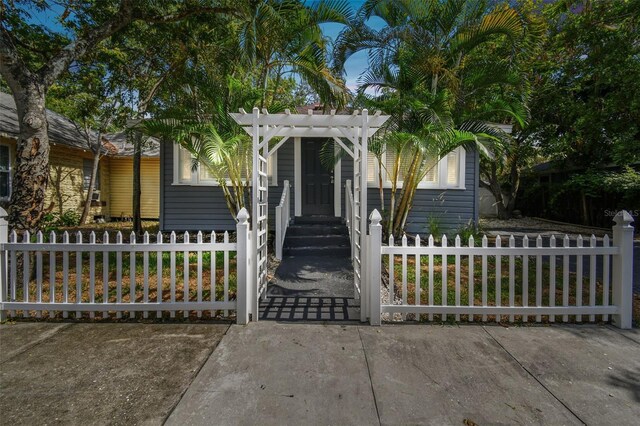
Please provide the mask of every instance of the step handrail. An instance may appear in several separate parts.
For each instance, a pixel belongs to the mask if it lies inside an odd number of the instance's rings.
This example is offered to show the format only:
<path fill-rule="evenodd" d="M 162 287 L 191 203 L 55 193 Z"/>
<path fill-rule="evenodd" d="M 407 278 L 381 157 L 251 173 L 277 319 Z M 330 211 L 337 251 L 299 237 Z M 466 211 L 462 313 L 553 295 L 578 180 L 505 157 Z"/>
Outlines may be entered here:
<path fill-rule="evenodd" d="M 353 207 L 354 201 L 353 193 L 351 187 L 352 183 L 351 180 L 346 180 L 345 189 L 345 220 L 349 234 L 351 250 L 351 257 L 353 257 L 353 245 L 354 245 L 352 228 L 354 219 L 354 211 Z"/>
<path fill-rule="evenodd" d="M 281 260 L 283 256 L 283 246 L 290 220 L 290 185 L 288 180 L 284 180 L 283 185 L 283 191 L 281 196 L 279 205 L 275 209 L 276 220 L 275 221 L 276 234 L 275 241 L 275 255 L 276 259 Z"/>

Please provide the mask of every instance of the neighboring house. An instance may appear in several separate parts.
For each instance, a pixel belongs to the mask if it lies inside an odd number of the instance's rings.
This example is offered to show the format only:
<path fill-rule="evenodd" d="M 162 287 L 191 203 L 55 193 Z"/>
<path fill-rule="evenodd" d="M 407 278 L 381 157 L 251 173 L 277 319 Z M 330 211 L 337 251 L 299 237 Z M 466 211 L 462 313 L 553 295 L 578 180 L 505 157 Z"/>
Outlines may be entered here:
<path fill-rule="evenodd" d="M 320 165 L 319 151 L 326 138 L 296 138 L 281 146 L 276 153 L 269 158 L 268 168 L 269 182 L 269 220 L 273 225 L 274 211 L 282 194 L 284 180 L 290 181 L 291 189 L 291 216 L 321 215 L 344 216 L 345 182 L 353 179 L 353 160 L 345 155 L 330 172 Z M 176 144 L 162 144 L 160 149 L 161 169 L 160 226 L 163 231 L 206 230 L 235 230 L 235 222 L 228 210 L 221 190 L 218 185 L 204 170 L 192 170 L 191 155 Z M 478 192 L 479 152 L 459 148 L 440 160 L 435 168 L 425 177 L 415 197 L 414 204 L 407 222 L 407 231 L 411 233 L 429 233 L 429 220 L 438 222 L 441 229 L 455 230 L 471 222 L 477 222 L 479 214 Z M 378 186 L 377 163 L 373 155 L 369 153 L 368 164 L 368 210 L 380 209 L 380 199 Z M 385 201 L 389 200 L 389 183 L 385 182 Z M 387 153 L 383 159 L 389 164 L 393 159 Z M 315 107 L 314 115 L 323 113 Z M 312 192 L 311 188 L 322 188 Z"/>
<path fill-rule="evenodd" d="M 93 156 L 82 134 L 76 127 L 72 121 L 60 114 L 47 110 L 49 127 L 50 155 L 50 177 L 46 195 L 45 206 L 48 210 L 61 214 L 69 210 L 81 213 L 83 208 L 89 183 Z M 123 134 L 103 136 L 103 146 L 106 154 L 100 162 L 90 220 L 101 218 L 107 220 L 132 217 L 132 150 Z M 9 94 L 0 92 L 0 202 L 4 207 L 8 205 L 11 193 L 12 173 L 15 162 L 16 145 L 19 132 L 16 109 L 13 97 Z M 141 165 L 142 183 L 142 217 L 156 219 L 159 215 L 159 142 L 153 139 L 146 145 Z"/>

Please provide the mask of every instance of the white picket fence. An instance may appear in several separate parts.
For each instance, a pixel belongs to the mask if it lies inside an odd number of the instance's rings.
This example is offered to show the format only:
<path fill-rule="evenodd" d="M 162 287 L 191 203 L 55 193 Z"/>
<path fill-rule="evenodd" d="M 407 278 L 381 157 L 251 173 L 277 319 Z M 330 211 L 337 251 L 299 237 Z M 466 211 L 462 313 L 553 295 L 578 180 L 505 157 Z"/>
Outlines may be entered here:
<path fill-rule="evenodd" d="M 0 313 L 7 311 L 13 316 L 55 317 L 59 313 L 66 319 L 72 314 L 77 319 L 84 317 L 122 318 L 125 311 L 131 319 L 140 311 L 143 318 L 162 318 L 165 312 L 172 319 L 179 313 L 186 319 L 192 313 L 199 317 L 229 316 L 230 311 L 237 312 L 237 321 L 242 324 L 248 321 L 247 288 L 247 269 L 250 261 L 249 250 L 248 213 L 243 209 L 238 216 L 236 242 L 230 242 L 228 231 L 220 237 L 213 232 L 205 236 L 201 231 L 192 236 L 185 231 L 180 242 L 176 233 L 171 233 L 167 242 L 159 232 L 155 242 L 150 242 L 150 235 L 145 233 L 142 241 L 137 241 L 133 232 L 125 244 L 122 233 L 118 232 L 114 241 L 110 241 L 109 234 L 105 232 L 101 242 L 96 242 L 96 234 L 92 232 L 87 241 L 79 232 L 72 237 L 65 231 L 61 236 L 53 232 L 45 236 L 41 231 L 33 236 L 25 232 L 20 241 L 14 231 L 7 240 L 7 226 L 5 218 L 0 216 Z"/>
<path fill-rule="evenodd" d="M 290 220 L 290 187 L 288 179 L 283 181 L 283 190 L 279 204 L 275 209 L 275 255 L 276 259 L 281 260 L 283 257 L 283 246 Z"/>
<path fill-rule="evenodd" d="M 601 246 L 597 245 L 597 240 L 593 235 L 586 246 L 581 236 L 572 244 L 566 235 L 560 243 L 552 236 L 547 247 L 543 247 L 543 239 L 539 235 L 532 248 L 528 239 L 524 237 L 522 247 L 516 247 L 515 238 L 511 235 L 505 248 L 501 237 L 496 237 L 494 246 L 490 248 L 486 236 L 482 240 L 479 248 L 471 237 L 467 246 L 462 246 L 460 236 L 456 237 L 451 247 L 445 235 L 439 247 L 430 236 L 424 245 L 418 236 L 410 246 L 405 235 L 397 246 L 392 236 L 384 247 L 380 214 L 375 210 L 371 215 L 369 243 L 370 251 L 369 276 L 372 284 L 370 322 L 379 325 L 382 318 L 391 321 L 413 319 L 433 320 L 436 314 L 445 322 L 453 316 L 454 320 L 509 321 L 585 321 L 608 320 L 611 314 L 614 324 L 622 328 L 630 328 L 632 319 L 632 298 L 633 230 L 630 213 L 622 212 L 616 216 L 613 231 L 613 245 L 606 236 Z M 382 301 L 382 276 L 383 264 L 388 271 L 388 297 Z M 588 271 L 583 270 L 588 261 Z"/>

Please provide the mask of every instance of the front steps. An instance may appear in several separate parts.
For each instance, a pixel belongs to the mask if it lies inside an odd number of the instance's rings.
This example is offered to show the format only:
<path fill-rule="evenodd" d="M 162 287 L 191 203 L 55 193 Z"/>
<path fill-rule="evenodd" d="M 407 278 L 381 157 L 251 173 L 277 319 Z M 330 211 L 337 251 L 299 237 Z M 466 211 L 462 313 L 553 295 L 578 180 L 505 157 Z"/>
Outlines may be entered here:
<path fill-rule="evenodd" d="M 329 256 L 350 257 L 351 250 L 347 227 L 343 223 L 341 218 L 328 216 L 308 216 L 303 217 L 296 217 L 293 224 L 288 227 L 283 249 L 283 255 L 288 256 Z"/>

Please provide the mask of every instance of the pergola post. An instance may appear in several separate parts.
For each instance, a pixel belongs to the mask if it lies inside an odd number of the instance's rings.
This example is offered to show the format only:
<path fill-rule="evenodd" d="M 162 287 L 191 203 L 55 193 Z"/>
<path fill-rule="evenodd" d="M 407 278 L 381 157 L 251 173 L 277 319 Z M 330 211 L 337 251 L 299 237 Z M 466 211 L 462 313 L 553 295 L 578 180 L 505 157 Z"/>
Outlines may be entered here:
<path fill-rule="evenodd" d="M 307 114 L 291 114 L 288 110 L 283 114 L 268 114 L 265 109 L 261 115 L 259 108 L 254 108 L 251 115 L 241 109 L 239 113 L 230 113 L 231 117 L 252 137 L 252 183 L 251 198 L 252 202 L 249 263 L 252 294 L 247 296 L 250 301 L 250 311 L 253 321 L 258 321 L 260 295 L 266 291 L 268 192 L 267 160 L 270 154 L 269 141 L 275 138 L 283 138 L 272 147 L 274 152 L 288 140 L 298 141 L 302 138 L 314 138 L 321 137 L 333 139 L 354 159 L 354 176 L 353 185 L 354 207 L 358 209 L 352 212 L 354 217 L 352 239 L 355 278 L 354 283 L 355 297 L 360 293 L 361 307 L 361 321 L 366 321 L 370 314 L 370 284 L 365 276 L 366 272 L 367 222 L 367 164 L 368 138 L 376 132 L 389 117 L 381 116 L 379 112 L 370 117 L 366 108 L 359 117 L 358 110 L 350 115 L 337 115 L 332 111 L 331 115 L 318 114 L 314 115 L 312 110 Z M 353 145 L 352 151 L 340 139 L 348 139 Z M 296 197 L 296 208 L 300 201 Z"/>

